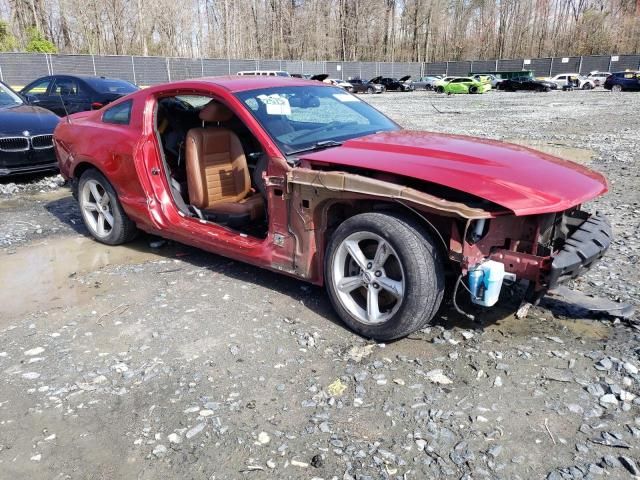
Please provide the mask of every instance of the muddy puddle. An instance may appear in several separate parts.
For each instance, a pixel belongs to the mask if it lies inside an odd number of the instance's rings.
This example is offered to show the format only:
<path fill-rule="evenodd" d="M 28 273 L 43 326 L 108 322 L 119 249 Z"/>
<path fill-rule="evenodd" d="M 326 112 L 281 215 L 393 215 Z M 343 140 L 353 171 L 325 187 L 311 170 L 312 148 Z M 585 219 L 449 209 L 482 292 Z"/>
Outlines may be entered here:
<path fill-rule="evenodd" d="M 19 195 L 14 197 L 4 198 L 0 197 L 0 209 L 11 209 L 27 203 L 39 203 L 53 201 L 72 196 L 68 188 L 62 188 L 60 189 L 46 192 L 26 193 L 22 193 Z"/>
<path fill-rule="evenodd" d="M 494 330 L 525 338 L 532 336 L 545 336 L 553 332 L 563 331 L 567 334 L 576 338 L 592 340 L 603 340 L 609 337 L 611 330 L 607 323 L 598 320 L 590 319 L 562 319 L 556 318 L 550 319 L 530 318 L 518 319 L 513 315 L 509 315 L 486 328 L 489 330 Z"/>
<path fill-rule="evenodd" d="M 6 253 L 0 254 L 0 321 L 15 318 L 28 313 L 88 303 L 96 292 L 91 285 L 84 285 L 72 279 L 75 275 L 94 271 L 109 266 L 127 264 L 138 264 L 167 257 L 152 252 L 144 241 L 138 241 L 126 246 L 111 247 L 83 237 L 77 238 L 64 237 L 26 245 L 21 247 L 11 254 Z"/>
<path fill-rule="evenodd" d="M 574 147 L 559 143 L 544 141 L 521 139 L 505 139 L 506 142 L 517 144 L 537 150 L 567 160 L 582 164 L 587 164 L 591 163 L 592 158 L 596 155 L 594 151 L 587 149 Z"/>

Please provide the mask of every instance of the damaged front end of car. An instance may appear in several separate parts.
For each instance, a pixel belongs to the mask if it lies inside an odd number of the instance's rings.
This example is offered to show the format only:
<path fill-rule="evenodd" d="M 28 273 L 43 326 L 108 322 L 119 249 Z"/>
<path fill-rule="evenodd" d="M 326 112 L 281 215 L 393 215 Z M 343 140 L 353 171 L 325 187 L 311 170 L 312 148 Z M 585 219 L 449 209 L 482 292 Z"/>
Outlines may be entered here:
<path fill-rule="evenodd" d="M 578 206 L 562 212 L 518 217 L 508 215 L 470 221 L 465 224 L 464 231 L 460 231 L 459 224 L 453 224 L 450 239 L 450 259 L 460 263 L 461 270 L 457 285 L 464 281 L 473 303 L 487 308 L 496 304 L 504 282 L 511 283 L 521 281 L 528 281 L 527 300 L 534 302 L 538 300 L 547 292 L 562 283 L 581 275 L 593 266 L 607 252 L 612 240 L 612 229 L 606 218 L 599 214 L 588 214 Z"/>

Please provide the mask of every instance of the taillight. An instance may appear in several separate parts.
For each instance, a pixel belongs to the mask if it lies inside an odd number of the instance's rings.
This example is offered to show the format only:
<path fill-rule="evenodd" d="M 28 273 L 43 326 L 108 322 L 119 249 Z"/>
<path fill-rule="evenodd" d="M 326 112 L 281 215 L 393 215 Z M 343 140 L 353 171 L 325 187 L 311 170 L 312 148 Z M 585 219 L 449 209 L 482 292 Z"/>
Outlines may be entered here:
<path fill-rule="evenodd" d="M 101 109 L 104 105 L 103 103 L 97 102 L 93 102 L 91 105 L 91 109 L 93 110 L 97 110 Z"/>

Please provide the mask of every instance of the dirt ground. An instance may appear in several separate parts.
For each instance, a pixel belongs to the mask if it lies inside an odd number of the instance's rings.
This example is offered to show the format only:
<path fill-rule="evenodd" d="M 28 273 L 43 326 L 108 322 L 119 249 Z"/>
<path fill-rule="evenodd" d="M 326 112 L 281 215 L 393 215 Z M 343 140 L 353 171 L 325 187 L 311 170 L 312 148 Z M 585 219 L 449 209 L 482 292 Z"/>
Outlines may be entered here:
<path fill-rule="evenodd" d="M 511 314 L 518 301 L 507 297 L 475 324 L 447 311 L 432 326 L 410 337 L 387 345 L 367 342 L 345 328 L 333 312 L 323 289 L 185 246 L 144 236 L 128 246 L 108 247 L 89 240 L 70 192 L 55 177 L 0 180 L 0 479 L 368 479 L 481 478 L 494 479 L 629 478 L 640 474 L 640 384 L 639 333 L 634 322 L 594 315 L 548 299 L 519 321 Z M 639 171 L 640 95 L 599 92 L 498 93 L 450 97 L 424 92 L 363 97 L 407 128 L 476 135 L 522 143 L 585 164 L 608 175 L 611 193 L 586 207 L 609 215 L 617 238 L 604 261 L 572 286 L 577 290 L 640 306 L 638 260 L 640 253 L 640 186 Z"/>

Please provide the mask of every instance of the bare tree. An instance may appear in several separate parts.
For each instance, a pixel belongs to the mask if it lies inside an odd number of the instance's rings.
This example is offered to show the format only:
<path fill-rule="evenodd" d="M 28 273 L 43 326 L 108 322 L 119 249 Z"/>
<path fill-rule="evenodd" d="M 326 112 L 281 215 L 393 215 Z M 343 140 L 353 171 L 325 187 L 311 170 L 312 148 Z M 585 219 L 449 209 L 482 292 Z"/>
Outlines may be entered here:
<path fill-rule="evenodd" d="M 8 22 L 20 45 L 25 48 L 33 28 L 55 43 L 62 52 L 77 53 L 228 57 L 233 58 L 299 58 L 308 60 L 427 61 L 593 54 L 622 54 L 640 52 L 640 2 L 636 0 L 184 0 L 180 2 L 173 0 L 0 0 L 0 18 Z"/>

